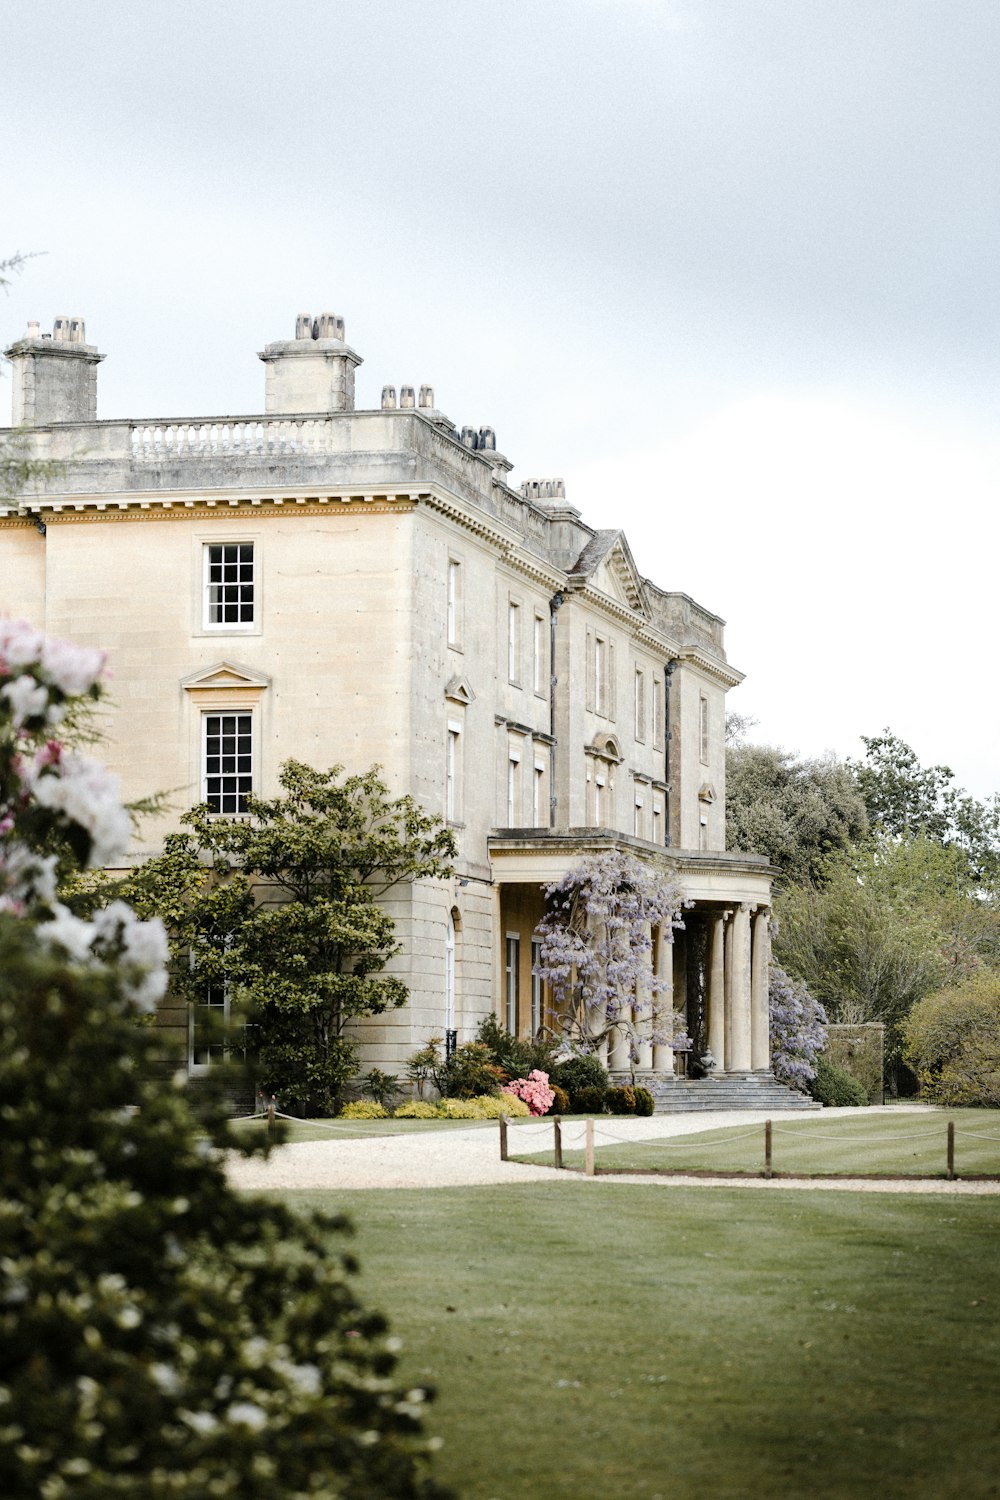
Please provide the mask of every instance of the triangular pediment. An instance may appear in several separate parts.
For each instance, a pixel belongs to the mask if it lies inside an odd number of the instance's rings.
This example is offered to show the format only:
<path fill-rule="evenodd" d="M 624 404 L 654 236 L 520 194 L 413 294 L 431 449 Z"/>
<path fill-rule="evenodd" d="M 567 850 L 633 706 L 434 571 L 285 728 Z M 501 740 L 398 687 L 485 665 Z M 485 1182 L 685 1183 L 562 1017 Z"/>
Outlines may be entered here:
<path fill-rule="evenodd" d="M 457 675 L 452 677 L 446 685 L 444 691 L 445 698 L 462 706 L 468 706 L 475 701 L 476 696 L 466 677 Z"/>
<path fill-rule="evenodd" d="M 181 679 L 182 689 L 189 690 L 262 689 L 270 686 L 271 679 L 266 675 L 245 666 L 227 661 L 221 661 L 207 668 L 203 668 Z"/>
<path fill-rule="evenodd" d="M 717 795 L 712 784 L 706 782 L 701 785 L 698 795 L 699 800 L 707 804 L 713 804 L 717 799 Z"/>
<path fill-rule="evenodd" d="M 647 616 L 649 612 L 642 580 L 637 570 L 624 534 L 620 531 L 603 531 L 597 533 L 581 554 L 572 572 L 575 576 L 584 578 L 591 587 L 624 607 Z"/>

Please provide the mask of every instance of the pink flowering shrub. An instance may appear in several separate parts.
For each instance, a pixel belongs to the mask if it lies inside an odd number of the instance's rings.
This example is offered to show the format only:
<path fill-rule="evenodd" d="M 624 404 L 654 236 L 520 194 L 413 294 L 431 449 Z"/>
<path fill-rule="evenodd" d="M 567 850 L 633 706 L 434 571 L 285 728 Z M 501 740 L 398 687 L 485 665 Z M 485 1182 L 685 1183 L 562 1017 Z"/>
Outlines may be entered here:
<path fill-rule="evenodd" d="M 531 1114 L 538 1116 L 546 1114 L 552 1106 L 555 1096 L 549 1085 L 549 1074 L 536 1069 L 531 1071 L 527 1079 L 522 1078 L 513 1080 L 503 1086 L 502 1092 L 522 1100 L 528 1104 Z"/>

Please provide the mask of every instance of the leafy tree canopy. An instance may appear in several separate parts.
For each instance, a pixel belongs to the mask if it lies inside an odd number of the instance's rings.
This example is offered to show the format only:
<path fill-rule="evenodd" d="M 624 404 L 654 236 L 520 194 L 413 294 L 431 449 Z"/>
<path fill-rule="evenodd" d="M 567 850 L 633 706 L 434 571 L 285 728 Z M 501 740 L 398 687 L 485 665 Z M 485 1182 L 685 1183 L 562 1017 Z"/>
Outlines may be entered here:
<path fill-rule="evenodd" d="M 347 777 L 340 766 L 321 772 L 293 759 L 278 773 L 282 795 L 274 799 L 247 797 L 247 821 L 220 819 L 201 806 L 183 815 L 184 832 L 166 839 L 164 855 L 142 866 L 126 889 L 139 910 L 157 911 L 167 924 L 173 950 L 175 987 L 195 998 L 210 984 L 225 984 L 252 1012 L 258 1040 L 261 1083 L 284 1100 L 326 1109 L 335 1107 L 345 1081 L 357 1070 L 358 1053 L 349 1029 L 358 1019 L 404 1005 L 408 992 L 400 979 L 383 971 L 397 949 L 392 919 L 379 902 L 392 887 L 412 880 L 447 876 L 456 850 L 452 833 L 408 796 L 392 799 L 376 768 Z"/>
<path fill-rule="evenodd" d="M 727 749 L 727 847 L 765 854 L 787 883 L 818 879 L 826 857 L 863 839 L 869 826 L 866 808 L 851 770 L 833 757 L 802 761 L 781 748 L 734 743 Z"/>
<path fill-rule="evenodd" d="M 1000 799 L 996 796 L 983 803 L 954 785 L 954 773 L 947 765 L 921 766 L 913 749 L 887 728 L 879 736 L 861 736 L 867 752 L 863 761 L 848 761 L 873 826 L 899 838 L 923 835 L 940 843 L 961 849 L 969 861 L 974 878 L 983 885 L 995 886 L 1000 878 Z"/>

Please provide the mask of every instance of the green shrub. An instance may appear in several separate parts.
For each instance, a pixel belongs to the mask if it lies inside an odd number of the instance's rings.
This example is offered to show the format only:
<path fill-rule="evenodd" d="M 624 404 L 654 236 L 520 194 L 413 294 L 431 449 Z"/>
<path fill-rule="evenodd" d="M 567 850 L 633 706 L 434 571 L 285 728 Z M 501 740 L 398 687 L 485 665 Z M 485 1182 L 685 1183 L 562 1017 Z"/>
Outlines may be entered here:
<path fill-rule="evenodd" d="M 350 1120 L 374 1120 L 387 1118 L 387 1111 L 384 1105 L 373 1100 L 367 1099 L 359 1099 L 346 1104 L 341 1111 L 340 1118 Z"/>
<path fill-rule="evenodd" d="M 570 1095 L 571 1101 L 582 1089 L 589 1088 L 607 1089 L 609 1080 L 608 1073 L 595 1054 L 583 1054 L 554 1065 L 550 1073 L 550 1086 L 557 1084 Z"/>
<path fill-rule="evenodd" d="M 570 1097 L 564 1089 L 550 1080 L 550 1087 L 554 1096 L 549 1113 L 555 1115 L 562 1115 L 570 1112 Z"/>
<path fill-rule="evenodd" d="M 604 1113 L 605 1108 L 606 1088 L 590 1085 L 581 1087 L 571 1094 L 571 1108 L 573 1113 L 590 1114 Z"/>
<path fill-rule="evenodd" d="M 655 1100 L 653 1095 L 647 1088 L 637 1086 L 634 1090 L 636 1103 L 635 1113 L 639 1116 L 649 1117 L 653 1115 L 655 1107 Z"/>
<path fill-rule="evenodd" d="M 481 1095 L 498 1094 L 505 1077 L 503 1070 L 492 1062 L 489 1048 L 481 1042 L 469 1042 L 457 1047 L 451 1058 L 439 1066 L 434 1073 L 434 1080 L 442 1097 L 470 1099 Z"/>
<path fill-rule="evenodd" d="M 542 1037 L 530 1038 L 520 1038 L 512 1035 L 503 1028 L 495 1015 L 491 1014 L 483 1019 L 477 1029 L 476 1040 L 487 1048 L 492 1063 L 501 1069 L 507 1080 L 519 1077 L 527 1077 L 534 1068 L 551 1074 L 556 1044 L 554 1040 Z"/>
<path fill-rule="evenodd" d="M 402 1092 L 398 1075 L 389 1074 L 377 1068 L 372 1068 L 363 1081 L 364 1090 L 374 1100 L 388 1109 L 392 1104 L 393 1100 Z"/>
<path fill-rule="evenodd" d="M 904 1055 L 918 1076 L 922 1097 L 947 1106 L 1000 1106 L 1000 975 L 985 970 L 949 988 L 933 993 L 915 1005 L 904 1025 Z"/>
<path fill-rule="evenodd" d="M 810 1094 L 821 1104 L 832 1107 L 850 1107 L 867 1105 L 868 1097 L 864 1088 L 856 1079 L 821 1055 L 817 1061 L 815 1077 L 809 1085 Z"/>
<path fill-rule="evenodd" d="M 605 1094 L 605 1104 L 610 1113 L 616 1115 L 624 1115 L 635 1114 L 637 1109 L 636 1092 L 630 1084 L 625 1086 L 609 1088 Z"/>
<path fill-rule="evenodd" d="M 449 1098 L 441 1099 L 439 1106 L 439 1113 L 441 1117 L 446 1119 L 479 1120 L 486 1118 L 481 1106 L 477 1100 L 472 1098 Z"/>
<path fill-rule="evenodd" d="M 496 1119 L 503 1115 L 509 1118 L 521 1118 L 530 1116 L 530 1109 L 526 1102 L 514 1096 L 502 1092 L 496 1096 L 482 1096 L 474 1101 L 482 1111 L 481 1118 Z"/>
<path fill-rule="evenodd" d="M 393 1116 L 398 1119 L 437 1119 L 442 1118 L 441 1112 L 436 1104 L 423 1100 L 413 1100 L 405 1103 L 396 1108 Z"/>

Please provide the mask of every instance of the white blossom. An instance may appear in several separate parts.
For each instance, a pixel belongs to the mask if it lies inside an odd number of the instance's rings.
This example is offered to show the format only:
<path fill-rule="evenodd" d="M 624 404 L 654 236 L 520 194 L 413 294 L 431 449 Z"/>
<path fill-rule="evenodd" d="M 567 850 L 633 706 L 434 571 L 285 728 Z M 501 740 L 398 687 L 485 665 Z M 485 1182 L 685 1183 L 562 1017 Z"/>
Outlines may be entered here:
<path fill-rule="evenodd" d="M 48 678 L 69 697 L 79 697 L 85 695 L 101 675 L 107 655 L 101 650 L 80 646 L 64 640 L 45 640 L 41 655 L 41 666 Z"/>
<path fill-rule="evenodd" d="M 259 1431 L 267 1425 L 268 1418 L 266 1412 L 259 1406 L 250 1402 L 236 1402 L 231 1404 L 226 1413 L 226 1419 L 230 1424 L 245 1426 L 254 1431 Z"/>
<path fill-rule="evenodd" d="M 0 620 L 0 661 L 5 661 L 8 667 L 15 668 L 35 664 L 40 658 L 45 644 L 44 637 L 24 620 Z"/>
<path fill-rule="evenodd" d="M 120 802 L 118 778 L 93 759 L 73 751 L 65 751 L 60 758 L 57 770 L 49 765 L 39 766 L 39 757 L 25 776 L 27 787 L 41 805 L 58 812 L 85 829 L 92 839 L 88 864 L 93 868 L 114 864 L 124 853 L 131 836 L 131 818 Z"/>
<path fill-rule="evenodd" d="M 0 696 L 10 703 L 14 726 L 19 727 L 28 719 L 46 716 L 49 694 L 46 686 L 27 673 L 23 673 L 7 682 L 0 690 Z"/>

